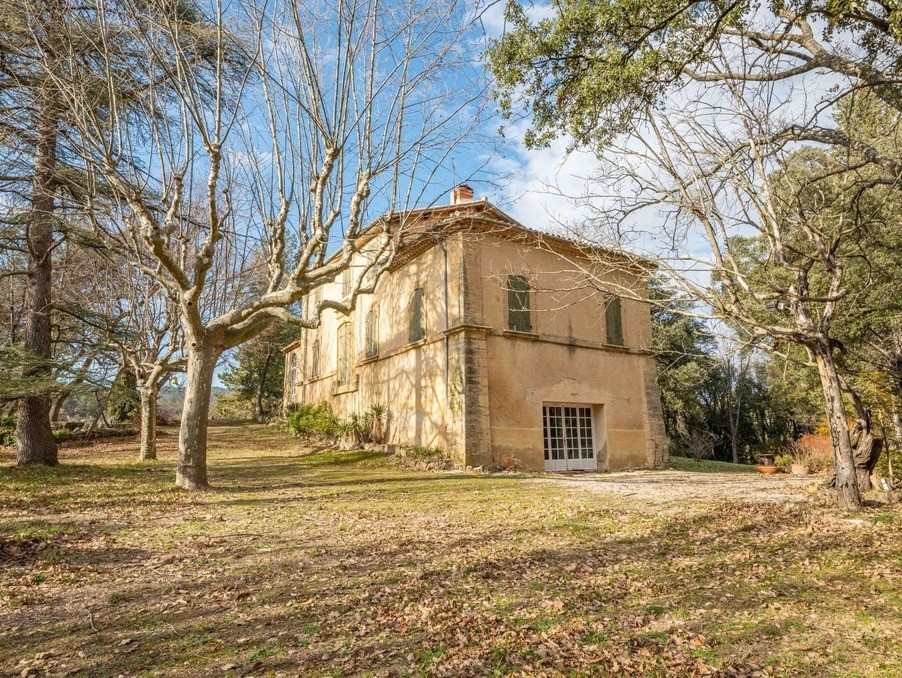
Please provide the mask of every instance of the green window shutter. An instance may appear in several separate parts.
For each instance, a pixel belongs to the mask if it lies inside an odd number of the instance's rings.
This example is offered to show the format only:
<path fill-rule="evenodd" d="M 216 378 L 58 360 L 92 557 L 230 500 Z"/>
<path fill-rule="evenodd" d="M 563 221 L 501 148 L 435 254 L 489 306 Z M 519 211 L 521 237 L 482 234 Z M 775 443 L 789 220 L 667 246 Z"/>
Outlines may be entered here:
<path fill-rule="evenodd" d="M 623 345 L 622 314 L 621 309 L 621 301 L 619 297 L 611 297 L 607 300 L 605 309 L 606 331 L 606 343 L 619 346 Z"/>
<path fill-rule="evenodd" d="M 311 350 L 311 378 L 315 378 L 319 377 L 319 341 L 318 339 L 313 342 Z"/>
<path fill-rule="evenodd" d="M 366 349 L 366 358 L 376 357 L 378 353 L 377 330 L 378 332 L 378 310 L 374 307 L 369 312 L 366 319 L 365 335 Z"/>
<path fill-rule="evenodd" d="M 409 341 L 413 342 L 421 340 L 425 335 L 424 308 L 424 290 L 421 288 L 416 288 L 411 297 L 409 312 Z"/>
<path fill-rule="evenodd" d="M 525 332 L 531 331 L 531 309 L 530 300 L 531 290 L 529 282 L 525 276 L 513 275 L 507 277 L 508 299 L 508 329 Z"/>

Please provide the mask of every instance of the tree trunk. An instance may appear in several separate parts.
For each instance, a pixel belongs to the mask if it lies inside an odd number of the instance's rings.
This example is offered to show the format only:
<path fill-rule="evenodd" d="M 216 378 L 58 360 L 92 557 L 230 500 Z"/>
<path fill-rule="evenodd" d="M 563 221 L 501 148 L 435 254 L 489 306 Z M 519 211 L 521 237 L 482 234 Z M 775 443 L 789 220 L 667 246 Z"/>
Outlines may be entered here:
<path fill-rule="evenodd" d="M 50 410 L 50 419 L 52 423 L 58 422 L 62 407 L 71 394 L 71 390 L 62 390 L 53 398 Z"/>
<path fill-rule="evenodd" d="M 263 396 L 264 386 L 261 381 L 256 388 L 254 406 L 254 418 L 258 423 L 262 423 L 265 418 L 263 407 Z"/>
<path fill-rule="evenodd" d="M 179 451 L 176 484 L 184 489 L 198 490 L 207 488 L 206 457 L 208 422 L 213 378 L 218 355 L 211 347 L 198 342 L 198 346 L 189 348 L 187 362 L 186 383 L 179 438 Z"/>
<path fill-rule="evenodd" d="M 894 406 L 892 414 L 892 418 L 894 434 L 894 440 L 896 451 L 902 444 L 902 417 L 897 409 Z M 892 463 L 892 455 L 888 449 L 888 466 L 889 480 L 892 486 L 895 487 L 894 478 L 894 471 Z"/>
<path fill-rule="evenodd" d="M 265 415 L 263 406 L 263 402 L 266 385 L 267 376 L 272 357 L 272 349 L 269 349 L 262 367 L 258 376 L 258 381 L 256 386 L 254 408 L 254 417 L 257 422 L 262 423 L 265 419 Z"/>
<path fill-rule="evenodd" d="M 824 345 L 814 352 L 825 400 L 825 407 L 833 446 L 835 469 L 835 483 L 839 508 L 859 511 L 863 506 L 858 488 L 853 451 L 843 404 L 842 389 L 830 348 Z"/>
<path fill-rule="evenodd" d="M 863 492 L 872 489 L 871 477 L 884 445 L 884 440 L 874 435 L 871 427 L 869 414 L 866 414 L 866 419 L 857 419 L 850 434 L 850 439 L 852 444 L 856 475 L 859 492 Z"/>
<path fill-rule="evenodd" d="M 139 389 L 140 399 L 140 412 L 141 418 L 140 429 L 140 445 L 139 460 L 141 461 L 157 459 L 156 448 L 156 424 L 157 402 L 157 391 L 156 380 L 152 379 L 150 383 L 142 384 Z"/>
<path fill-rule="evenodd" d="M 27 241 L 29 253 L 24 349 L 42 362 L 24 371 L 23 376 L 32 378 L 44 389 L 52 374 L 51 311 L 53 235 L 55 201 L 53 189 L 57 147 L 58 119 L 48 92 L 44 92 L 39 99 L 39 110 L 36 127 L 36 149 L 32 193 L 32 208 L 28 225 Z M 58 463 L 58 450 L 53 435 L 50 416 L 50 399 L 46 391 L 41 394 L 26 396 L 19 401 L 16 431 L 17 463 L 21 465 L 35 463 L 54 465 Z"/>

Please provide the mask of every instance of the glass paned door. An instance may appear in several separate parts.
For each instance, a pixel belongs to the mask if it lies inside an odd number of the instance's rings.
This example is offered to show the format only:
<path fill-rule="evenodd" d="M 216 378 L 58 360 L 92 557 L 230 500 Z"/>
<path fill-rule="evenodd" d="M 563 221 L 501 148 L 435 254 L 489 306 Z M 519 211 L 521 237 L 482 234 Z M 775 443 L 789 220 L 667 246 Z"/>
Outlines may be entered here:
<path fill-rule="evenodd" d="M 545 466 L 546 470 L 554 471 L 569 470 L 595 470 L 597 466 L 594 445 L 594 430 L 591 406 L 545 404 L 543 408 L 543 435 Z"/>

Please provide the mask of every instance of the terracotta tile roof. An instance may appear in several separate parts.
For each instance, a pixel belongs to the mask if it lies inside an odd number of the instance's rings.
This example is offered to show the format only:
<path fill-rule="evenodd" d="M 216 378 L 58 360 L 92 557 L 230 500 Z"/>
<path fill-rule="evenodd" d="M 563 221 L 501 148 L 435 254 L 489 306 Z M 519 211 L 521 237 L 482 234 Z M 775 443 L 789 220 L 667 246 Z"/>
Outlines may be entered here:
<path fill-rule="evenodd" d="M 653 261 L 624 251 L 584 243 L 577 240 L 527 227 L 484 198 L 466 203 L 435 206 L 395 212 L 381 216 L 362 232 L 361 238 L 366 239 L 384 231 L 386 222 L 390 224 L 390 231 L 402 230 L 395 262 L 400 265 L 428 249 L 438 241 L 437 236 L 460 230 L 469 229 L 554 250 L 566 250 L 571 253 L 586 256 L 601 256 L 617 260 L 640 269 L 652 270 L 657 267 Z"/>

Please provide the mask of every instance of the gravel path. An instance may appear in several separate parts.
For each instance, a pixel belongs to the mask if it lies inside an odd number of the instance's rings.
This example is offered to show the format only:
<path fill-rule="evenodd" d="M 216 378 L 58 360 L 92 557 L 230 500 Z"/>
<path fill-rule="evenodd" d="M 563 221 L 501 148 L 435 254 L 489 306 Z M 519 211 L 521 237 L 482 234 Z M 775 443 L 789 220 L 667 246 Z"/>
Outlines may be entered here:
<path fill-rule="evenodd" d="M 634 471 L 556 475 L 549 475 L 536 479 L 536 482 L 553 483 L 603 494 L 630 496 L 640 501 L 655 505 L 659 505 L 690 500 L 724 498 L 748 501 L 777 502 L 803 502 L 823 480 L 820 476 L 794 476 L 783 474 L 772 476 L 748 473 L 698 473 L 670 469 L 659 471 Z"/>

